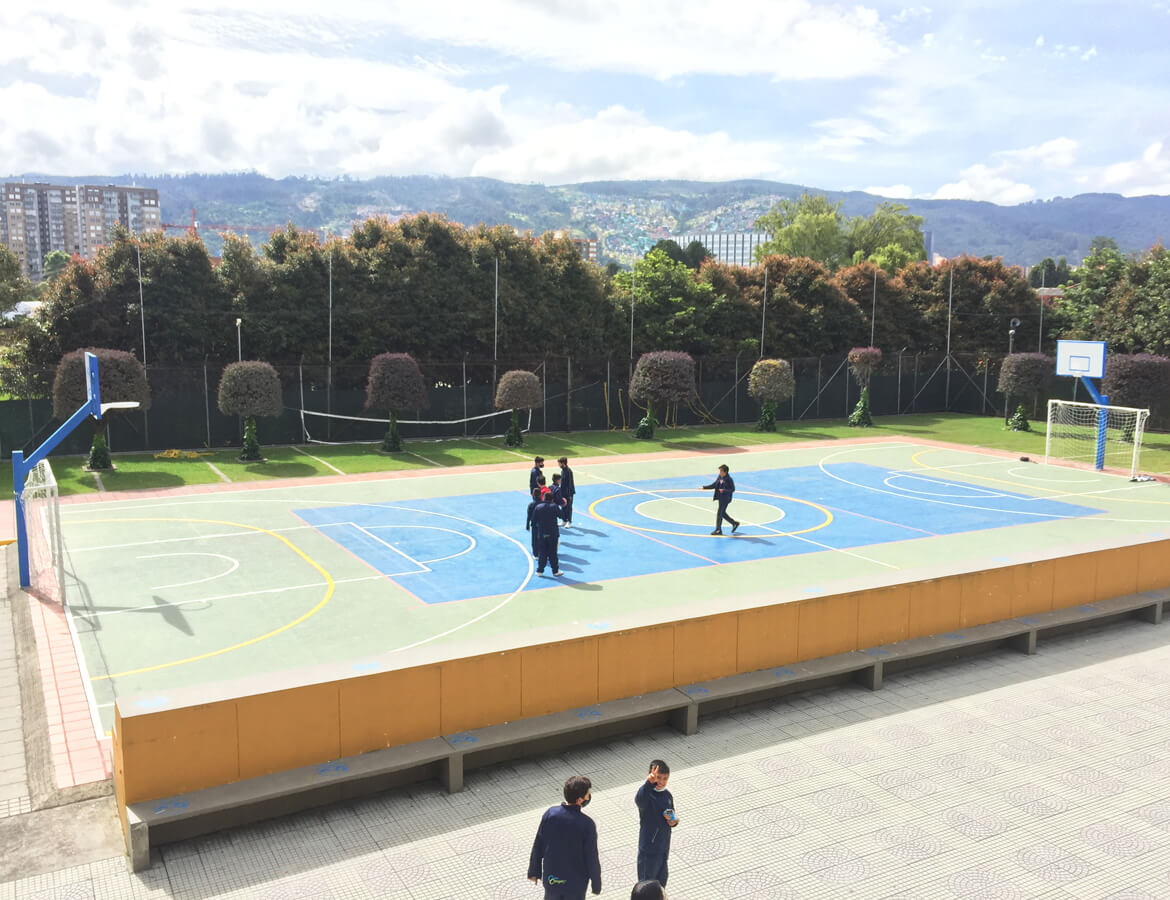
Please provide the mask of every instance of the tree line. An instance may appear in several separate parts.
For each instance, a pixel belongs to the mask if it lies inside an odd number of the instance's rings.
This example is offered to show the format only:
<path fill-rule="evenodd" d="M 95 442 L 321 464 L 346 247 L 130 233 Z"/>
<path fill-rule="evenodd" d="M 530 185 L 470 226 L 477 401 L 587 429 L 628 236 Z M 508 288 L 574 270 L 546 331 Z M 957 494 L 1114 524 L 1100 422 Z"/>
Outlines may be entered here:
<path fill-rule="evenodd" d="M 830 234 L 834 210 L 785 201 L 777 210 L 773 241 L 755 267 L 743 268 L 696 257 L 695 248 L 654 247 L 629 270 L 604 269 L 582 259 L 571 241 L 547 234 L 536 238 L 503 226 L 464 227 L 432 214 L 364 221 L 349 236 L 325 241 L 289 226 L 256 249 L 246 238 L 226 234 L 222 258 L 212 259 L 196 237 L 134 236 L 118 228 L 93 261 L 72 258 L 42 290 L 40 310 L 4 328 L 0 389 L 21 396 L 45 396 L 57 362 L 72 349 L 97 346 L 144 354 L 148 365 L 178 366 L 243 357 L 281 363 L 362 364 L 389 350 L 431 361 L 522 359 L 552 355 L 622 359 L 654 350 L 677 350 L 696 356 L 791 358 L 844 353 L 856 346 L 929 350 L 951 349 L 995 355 L 1007 353 L 1009 322 L 1016 318 L 1015 350 L 1051 350 L 1057 337 L 1107 339 L 1112 351 L 1166 353 L 1170 342 L 1170 258 L 1161 246 L 1130 258 L 1100 241 L 1062 298 L 1045 307 L 1020 270 L 993 259 L 962 256 L 935 266 L 911 257 L 908 217 L 896 209 L 879 210 L 867 220 L 836 220 L 837 237 Z M 0 309 L 28 296 L 10 253 L 0 253 Z M 828 236 L 829 258 L 811 258 L 821 250 L 797 237 Z"/>

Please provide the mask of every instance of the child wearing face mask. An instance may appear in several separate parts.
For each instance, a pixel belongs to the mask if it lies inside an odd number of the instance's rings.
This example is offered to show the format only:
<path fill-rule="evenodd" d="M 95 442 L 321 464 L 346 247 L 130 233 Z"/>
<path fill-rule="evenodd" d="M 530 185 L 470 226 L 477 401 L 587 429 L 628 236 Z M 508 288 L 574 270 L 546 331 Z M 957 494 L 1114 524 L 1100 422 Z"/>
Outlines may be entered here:
<path fill-rule="evenodd" d="M 637 860 L 637 876 L 639 880 L 655 880 L 663 887 L 667 885 L 668 869 L 668 857 L 672 830 L 678 823 L 672 795 L 666 788 L 670 772 L 669 766 L 662 760 L 656 759 L 651 761 L 647 778 L 635 795 L 635 803 L 639 811 L 640 824 Z"/>

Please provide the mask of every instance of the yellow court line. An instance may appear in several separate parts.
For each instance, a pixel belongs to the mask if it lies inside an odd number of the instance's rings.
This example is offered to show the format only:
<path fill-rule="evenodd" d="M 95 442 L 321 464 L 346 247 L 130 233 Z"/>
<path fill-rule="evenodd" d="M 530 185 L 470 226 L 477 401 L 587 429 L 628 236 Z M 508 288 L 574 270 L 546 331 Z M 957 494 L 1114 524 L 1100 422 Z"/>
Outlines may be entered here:
<path fill-rule="evenodd" d="M 702 493 L 694 489 L 659 489 L 652 491 L 632 491 L 615 494 L 600 498 L 590 505 L 588 513 L 599 520 L 618 527 L 636 531 L 676 536 L 709 538 L 717 536 L 701 533 L 661 530 L 612 520 L 600 515 L 595 509 L 601 503 L 622 497 L 647 494 L 652 495 L 666 493 Z M 768 492 L 736 491 L 736 495 L 762 496 L 788 500 L 815 508 L 826 516 L 825 520 L 817 525 L 797 531 L 781 531 L 774 529 L 768 529 L 778 536 L 794 536 L 819 530 L 828 526 L 833 520 L 833 514 L 829 509 L 813 502 Z"/>
<path fill-rule="evenodd" d="M 944 448 L 929 448 L 911 455 L 911 462 L 925 469 L 951 475 L 959 474 L 965 477 L 978 479 L 1008 485 L 1017 489 L 1030 488 L 1072 498 L 1089 495 L 1062 489 L 1051 488 L 1020 481 L 1011 481 L 977 473 L 957 472 L 953 469 L 946 469 L 932 466 L 921 461 L 919 457 L 925 453 L 942 452 Z M 1170 501 L 1161 501 L 1122 497 L 1107 497 L 1111 501 L 1151 504 L 1158 505 L 1169 505 Z"/>
<path fill-rule="evenodd" d="M 78 524 L 92 524 L 118 522 L 181 522 L 211 524 L 235 527 L 267 534 L 282 542 L 321 574 L 325 580 L 327 587 L 324 597 L 312 608 L 297 618 L 265 634 L 216 650 L 182 659 L 126 671 L 92 677 L 90 681 L 111 680 L 131 676 L 204 660 L 252 645 L 275 636 L 300 624 L 321 610 L 330 601 L 335 589 L 334 580 L 324 568 L 286 538 L 270 530 L 255 526 L 228 521 L 186 518 L 115 518 L 95 520 Z"/>

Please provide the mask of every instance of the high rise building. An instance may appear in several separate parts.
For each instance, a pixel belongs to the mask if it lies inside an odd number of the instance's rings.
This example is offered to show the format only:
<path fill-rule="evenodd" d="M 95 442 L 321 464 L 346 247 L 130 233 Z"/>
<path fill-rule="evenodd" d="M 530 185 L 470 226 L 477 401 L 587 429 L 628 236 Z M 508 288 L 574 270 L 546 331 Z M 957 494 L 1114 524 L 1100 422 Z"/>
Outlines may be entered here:
<path fill-rule="evenodd" d="M 119 223 L 135 234 L 161 228 L 158 192 L 154 189 L 131 187 L 82 185 L 78 186 L 10 182 L 4 184 L 0 207 L 0 239 L 18 258 L 26 276 L 32 280 L 43 279 L 44 258 L 49 252 L 58 251 L 93 259 L 99 247 L 106 243 L 111 229 Z"/>
<path fill-rule="evenodd" d="M 769 234 L 757 232 L 695 232 L 668 237 L 684 249 L 691 243 L 696 241 L 706 248 L 714 258 L 721 262 L 742 266 L 752 266 L 756 264 L 754 254 L 756 247 L 772 239 Z"/>

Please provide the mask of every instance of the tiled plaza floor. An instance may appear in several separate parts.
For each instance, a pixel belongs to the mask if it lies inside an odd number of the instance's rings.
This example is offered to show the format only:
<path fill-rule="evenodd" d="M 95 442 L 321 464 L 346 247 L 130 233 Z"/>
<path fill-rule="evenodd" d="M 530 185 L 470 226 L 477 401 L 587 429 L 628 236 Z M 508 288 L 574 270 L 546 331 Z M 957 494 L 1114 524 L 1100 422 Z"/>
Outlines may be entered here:
<path fill-rule="evenodd" d="M 1170 898 L 1170 626 L 1131 623 L 1043 642 L 1036 657 L 1000 651 L 952 665 L 889 676 L 880 692 L 845 686 L 703 720 L 701 733 L 689 738 L 664 730 L 468 774 L 465 792 L 449 796 L 430 783 L 353 803 L 163 847 L 149 871 L 131 876 L 120 858 L 0 886 L 0 898 L 174 897 L 179 898 L 539 898 L 541 892 L 524 878 L 531 841 L 542 809 L 558 801 L 563 777 L 580 771 L 594 779 L 594 800 L 587 812 L 599 823 L 605 897 L 626 898 L 633 882 L 637 823 L 632 798 L 652 756 L 663 756 L 672 766 L 671 788 L 681 817 L 670 858 L 672 900 L 774 900 L 778 898 Z"/>

